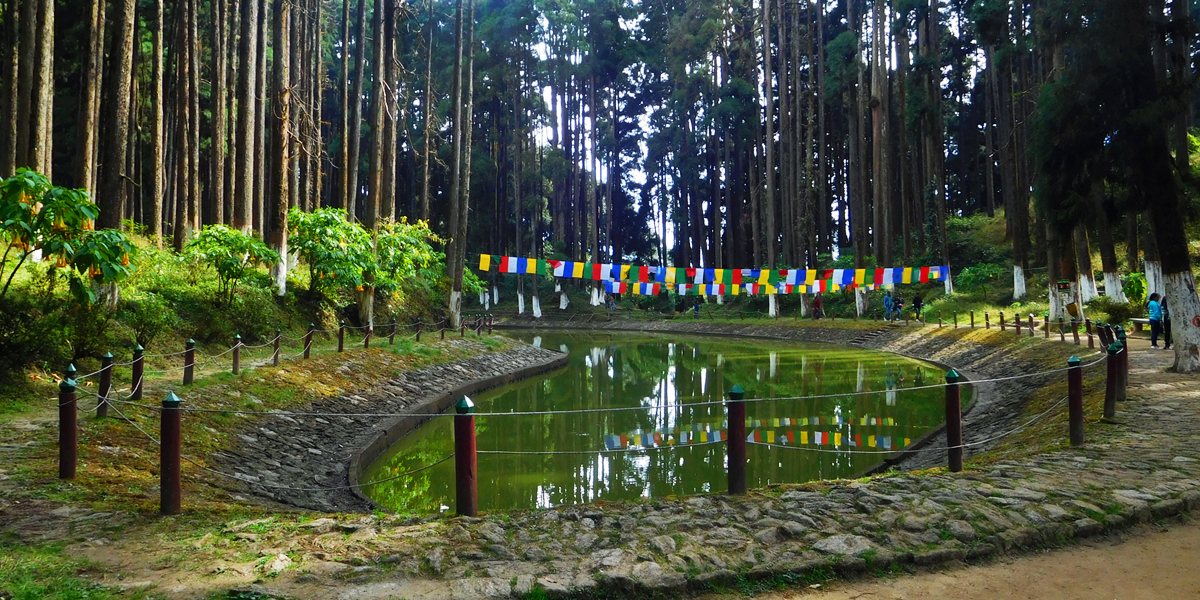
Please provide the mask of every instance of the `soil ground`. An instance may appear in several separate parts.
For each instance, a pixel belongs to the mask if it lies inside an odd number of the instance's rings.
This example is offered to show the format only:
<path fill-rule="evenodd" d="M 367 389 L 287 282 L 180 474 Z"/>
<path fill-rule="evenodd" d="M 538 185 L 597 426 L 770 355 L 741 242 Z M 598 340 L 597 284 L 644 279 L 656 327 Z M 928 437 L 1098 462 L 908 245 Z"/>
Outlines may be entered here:
<path fill-rule="evenodd" d="M 1114 536 L 1090 539 L 1078 546 L 981 565 L 894 578 L 856 582 L 833 582 L 814 588 L 758 595 L 766 600 L 918 600 L 931 599 L 954 600 L 990 600 L 999 598 L 1031 600 L 1066 600 L 1200 598 L 1200 522 L 1166 528 L 1140 527 Z"/>

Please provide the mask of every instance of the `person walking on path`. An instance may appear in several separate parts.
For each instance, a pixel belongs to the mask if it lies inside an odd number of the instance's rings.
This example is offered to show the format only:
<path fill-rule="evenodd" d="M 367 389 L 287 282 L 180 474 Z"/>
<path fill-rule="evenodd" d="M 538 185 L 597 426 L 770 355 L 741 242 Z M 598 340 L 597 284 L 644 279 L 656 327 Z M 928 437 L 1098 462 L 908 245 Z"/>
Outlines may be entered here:
<path fill-rule="evenodd" d="M 915 294 L 913 301 L 913 307 L 915 314 L 916 320 L 921 321 L 921 316 L 923 304 L 922 298 L 920 294 Z"/>
<path fill-rule="evenodd" d="M 883 300 L 884 310 L 884 321 L 891 321 L 891 315 L 894 304 L 894 300 L 890 291 L 887 291 Z"/>
<path fill-rule="evenodd" d="M 824 315 L 823 314 L 823 303 L 821 293 L 817 292 L 814 299 L 813 304 L 813 313 L 814 319 L 822 319 Z"/>
<path fill-rule="evenodd" d="M 1164 295 L 1161 301 L 1160 306 L 1162 318 L 1163 332 L 1163 340 L 1164 342 L 1163 349 L 1167 350 L 1171 348 L 1172 340 L 1172 334 L 1171 319 L 1167 299 Z"/>
<path fill-rule="evenodd" d="M 897 322 L 899 321 L 901 317 L 904 304 L 904 300 L 902 296 L 896 295 L 893 299 L 893 305 L 894 321 Z"/>
<path fill-rule="evenodd" d="M 1160 297 L 1158 293 L 1152 293 L 1147 304 L 1148 313 L 1151 329 L 1151 349 L 1159 349 L 1157 341 L 1159 336 L 1162 332 L 1162 323 L 1163 315 L 1162 306 L 1159 301 Z"/>

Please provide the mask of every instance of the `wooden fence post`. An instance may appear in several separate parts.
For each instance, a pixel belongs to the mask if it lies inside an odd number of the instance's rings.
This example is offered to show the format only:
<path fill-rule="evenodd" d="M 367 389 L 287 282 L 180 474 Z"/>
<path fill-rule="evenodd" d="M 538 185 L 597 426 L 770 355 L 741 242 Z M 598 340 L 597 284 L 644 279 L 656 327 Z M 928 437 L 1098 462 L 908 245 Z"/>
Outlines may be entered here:
<path fill-rule="evenodd" d="M 160 429 L 160 513 L 166 515 L 175 515 L 181 513 L 181 498 L 182 494 L 181 481 L 181 399 L 171 391 L 162 402 Z"/>
<path fill-rule="evenodd" d="M 346 325 L 344 320 L 339 321 L 338 340 L 338 345 L 337 352 L 344 352 L 344 337 Z"/>
<path fill-rule="evenodd" d="M 133 363 L 131 367 L 131 400 L 138 401 L 142 399 L 144 372 L 144 348 L 139 344 L 133 349 Z"/>
<path fill-rule="evenodd" d="M 1082 382 L 1082 370 L 1080 359 L 1073 355 L 1068 361 L 1068 397 L 1069 419 L 1069 436 L 1071 446 L 1080 446 L 1084 444 L 1084 416 Z"/>
<path fill-rule="evenodd" d="M 303 359 L 309 359 L 312 343 L 312 339 L 315 328 L 315 323 L 310 323 L 304 339 Z"/>
<path fill-rule="evenodd" d="M 747 491 L 746 464 L 747 451 L 746 446 L 746 422 L 744 398 L 745 393 L 743 388 L 739 385 L 734 385 L 729 392 L 729 398 L 727 402 L 728 422 L 727 454 L 728 466 L 728 494 L 733 495 L 744 495 Z"/>
<path fill-rule="evenodd" d="M 232 352 L 232 374 L 238 375 L 240 371 L 240 353 L 242 345 L 240 334 L 235 334 L 235 343 Z"/>
<path fill-rule="evenodd" d="M 394 339 L 396 334 L 397 328 L 397 319 L 394 317 L 390 325 L 389 338 L 389 345 L 394 345 Z"/>
<path fill-rule="evenodd" d="M 476 517 L 478 510 L 478 494 L 476 440 L 474 404 L 467 396 L 462 396 L 455 406 L 454 429 L 456 489 L 456 510 L 459 515 Z"/>
<path fill-rule="evenodd" d="M 1103 414 L 1103 418 L 1111 420 L 1115 418 L 1116 402 L 1124 395 L 1124 391 L 1120 387 L 1121 382 L 1120 371 L 1120 356 L 1124 347 L 1118 342 L 1114 342 L 1106 348 L 1107 355 L 1105 400 Z"/>
<path fill-rule="evenodd" d="M 102 368 L 100 376 L 99 391 L 99 397 L 96 409 L 96 418 L 107 418 L 108 408 L 108 399 L 111 393 L 112 385 L 114 356 L 111 352 L 107 352 L 102 358 Z"/>
<path fill-rule="evenodd" d="M 272 361 L 274 366 L 279 366 L 280 357 L 281 328 L 277 328 L 275 337 L 273 343 L 273 352 Z"/>
<path fill-rule="evenodd" d="M 945 404 L 945 412 L 946 418 L 945 427 L 948 451 L 948 467 L 951 472 L 960 472 L 963 467 L 963 446 L 961 407 L 961 399 L 959 383 L 962 379 L 955 369 L 951 369 L 946 373 Z"/>
<path fill-rule="evenodd" d="M 59 421 L 59 479 L 72 479 L 76 476 L 78 434 L 77 423 L 76 370 L 72 363 L 68 368 L 63 379 L 59 385 L 58 403 Z"/>

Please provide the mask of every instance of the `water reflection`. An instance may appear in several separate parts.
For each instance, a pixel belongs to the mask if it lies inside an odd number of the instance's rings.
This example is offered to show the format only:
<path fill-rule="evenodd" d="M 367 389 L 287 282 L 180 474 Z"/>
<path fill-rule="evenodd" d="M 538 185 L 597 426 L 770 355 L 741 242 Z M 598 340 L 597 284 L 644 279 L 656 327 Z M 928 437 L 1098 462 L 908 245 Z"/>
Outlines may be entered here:
<path fill-rule="evenodd" d="M 750 445 L 748 475 L 750 487 L 853 475 L 882 459 L 880 453 L 899 448 L 941 422 L 941 389 L 912 390 L 928 381 L 940 382 L 940 368 L 884 353 L 826 345 L 810 346 L 724 339 L 539 333 L 536 339 L 545 346 L 570 348 L 570 366 L 560 371 L 482 394 L 474 400 L 481 413 L 532 412 L 544 414 L 477 417 L 480 508 L 485 510 L 523 508 L 719 491 L 726 488 L 724 392 L 736 382 L 746 388 L 748 399 L 772 399 L 747 403 L 749 437 L 771 446 Z M 453 509 L 453 460 L 415 475 L 367 488 L 366 492 L 389 509 L 419 512 Z M 381 479 L 433 463 L 453 452 L 452 419 L 439 417 L 403 439 L 370 468 L 363 480 Z M 534 334 L 518 336 L 532 343 Z"/>

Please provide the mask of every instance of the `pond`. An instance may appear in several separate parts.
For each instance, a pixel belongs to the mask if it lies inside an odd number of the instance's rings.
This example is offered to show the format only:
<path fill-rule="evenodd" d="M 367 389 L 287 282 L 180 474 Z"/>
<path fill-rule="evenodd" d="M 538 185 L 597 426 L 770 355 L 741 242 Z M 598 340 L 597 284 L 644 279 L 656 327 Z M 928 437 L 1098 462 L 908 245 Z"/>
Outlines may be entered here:
<path fill-rule="evenodd" d="M 855 476 L 939 425 L 944 419 L 944 390 L 933 386 L 944 382 L 943 368 L 885 352 L 825 344 L 801 344 L 742 338 L 586 333 L 515 332 L 508 334 L 528 343 L 570 352 L 569 367 L 474 396 L 478 413 L 538 413 L 477 417 L 479 509 L 488 510 L 519 509 L 725 491 L 726 487 L 726 412 L 721 402 L 734 384 L 746 391 L 747 434 L 757 443 L 748 445 L 747 481 L 751 489 L 773 484 Z M 421 513 L 454 510 L 454 460 L 448 460 L 416 474 L 364 487 L 365 493 L 391 511 Z M 399 441 L 368 468 L 361 481 L 378 481 L 434 463 L 453 453 L 453 418 L 435 418 Z"/>

